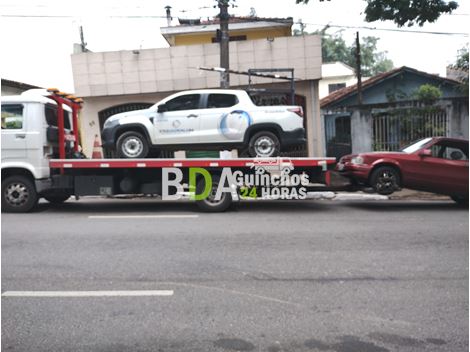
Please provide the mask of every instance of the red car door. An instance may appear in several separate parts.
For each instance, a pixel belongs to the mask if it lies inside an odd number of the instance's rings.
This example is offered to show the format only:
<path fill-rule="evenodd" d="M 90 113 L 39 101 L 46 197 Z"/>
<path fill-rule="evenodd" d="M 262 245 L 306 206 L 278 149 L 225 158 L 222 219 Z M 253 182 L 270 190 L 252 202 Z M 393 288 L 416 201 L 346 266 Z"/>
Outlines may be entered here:
<path fill-rule="evenodd" d="M 432 192 L 457 195 L 468 193 L 468 143 L 452 140 L 441 140 L 430 147 L 431 155 L 421 155 L 420 159 L 416 164 L 414 168 L 415 178 L 418 183 L 417 188 L 427 191 Z"/>

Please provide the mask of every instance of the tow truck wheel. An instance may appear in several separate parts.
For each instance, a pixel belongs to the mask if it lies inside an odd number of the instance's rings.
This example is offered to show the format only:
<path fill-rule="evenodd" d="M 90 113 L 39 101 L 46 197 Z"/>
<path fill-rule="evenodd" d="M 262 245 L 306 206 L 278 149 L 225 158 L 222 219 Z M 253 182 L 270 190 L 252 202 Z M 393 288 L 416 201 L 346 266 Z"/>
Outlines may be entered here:
<path fill-rule="evenodd" d="M 232 203 L 232 195 L 226 192 L 222 193 L 220 199 L 216 200 L 215 198 L 220 179 L 220 177 L 216 175 L 212 175 L 212 188 L 207 198 L 201 200 L 195 201 L 200 210 L 206 212 L 223 212 L 229 208 Z M 198 182 L 196 188 L 197 194 L 202 194 L 205 188 L 205 181 L 202 177 Z"/>
<path fill-rule="evenodd" d="M 149 148 L 148 143 L 145 137 L 141 133 L 133 131 L 129 131 L 124 133 L 118 138 L 116 146 L 116 151 L 119 158 L 145 158 L 149 152 Z"/>
<path fill-rule="evenodd" d="M 11 176 L 2 181 L 2 202 L 1 206 L 2 212 L 19 213 L 31 211 L 36 205 L 38 201 L 38 196 L 34 184 L 31 179 L 25 176 L 17 175 L 19 176 Z"/>
<path fill-rule="evenodd" d="M 262 131 L 253 135 L 250 139 L 248 148 L 248 152 L 251 157 L 275 157 L 279 156 L 280 152 L 280 143 L 278 137 L 274 133 L 266 131 Z"/>
<path fill-rule="evenodd" d="M 66 194 L 53 194 L 55 195 L 50 195 L 44 196 L 44 200 L 45 199 L 52 204 L 60 204 L 64 202 L 70 198 L 70 195 Z"/>

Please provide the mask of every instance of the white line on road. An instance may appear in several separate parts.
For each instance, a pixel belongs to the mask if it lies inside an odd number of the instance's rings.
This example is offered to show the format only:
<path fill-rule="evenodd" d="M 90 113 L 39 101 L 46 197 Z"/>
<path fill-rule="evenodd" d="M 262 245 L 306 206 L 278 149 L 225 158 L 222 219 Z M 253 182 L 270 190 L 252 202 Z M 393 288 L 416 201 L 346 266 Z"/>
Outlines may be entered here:
<path fill-rule="evenodd" d="M 132 219 L 153 218 L 164 218 L 172 219 L 191 218 L 197 218 L 200 216 L 198 215 L 96 215 L 94 216 L 88 216 L 89 219 Z"/>
<path fill-rule="evenodd" d="M 129 291 L 7 291 L 1 294 L 2 297 L 114 297 L 147 296 L 172 296 L 174 292 L 173 290 L 131 290 Z"/>

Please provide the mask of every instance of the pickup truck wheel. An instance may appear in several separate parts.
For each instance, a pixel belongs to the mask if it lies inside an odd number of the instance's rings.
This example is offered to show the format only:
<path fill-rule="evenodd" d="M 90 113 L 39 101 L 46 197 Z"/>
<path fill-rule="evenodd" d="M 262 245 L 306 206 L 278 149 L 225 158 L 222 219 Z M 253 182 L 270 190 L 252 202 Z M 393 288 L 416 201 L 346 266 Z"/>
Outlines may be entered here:
<path fill-rule="evenodd" d="M 31 179 L 25 176 L 17 175 L 19 176 L 11 176 L 2 181 L 2 202 L 1 206 L 2 212 L 19 213 L 28 212 L 34 208 L 38 201 L 38 197 L 35 186 Z"/>
<path fill-rule="evenodd" d="M 389 195 L 393 193 L 400 188 L 400 177 L 399 173 L 396 168 L 389 166 L 381 166 L 372 172 L 370 179 L 370 184 L 376 193 L 383 195 Z"/>
<path fill-rule="evenodd" d="M 222 193 L 221 198 L 217 200 L 215 198 L 220 179 L 220 177 L 216 175 L 212 175 L 212 188 L 207 198 L 203 200 L 195 201 L 200 210 L 204 212 L 223 212 L 231 206 L 232 202 L 232 195 L 226 192 Z M 203 178 L 198 181 L 196 188 L 198 194 L 202 194 L 204 190 L 205 186 L 205 181 Z"/>
<path fill-rule="evenodd" d="M 124 133 L 118 138 L 116 148 L 117 154 L 119 158 L 144 158 L 148 155 L 149 149 L 148 143 L 145 137 L 141 133 L 133 131 L 129 131 Z"/>
<path fill-rule="evenodd" d="M 266 131 L 262 131 L 254 134 L 250 139 L 249 143 L 248 152 L 251 157 L 275 157 L 279 156 L 280 152 L 280 143 L 278 137 L 274 133 Z"/>
<path fill-rule="evenodd" d="M 45 199 L 52 204 L 60 204 L 64 202 L 70 198 L 70 195 L 66 194 L 57 194 L 55 195 L 50 195 L 44 196 L 44 200 Z"/>

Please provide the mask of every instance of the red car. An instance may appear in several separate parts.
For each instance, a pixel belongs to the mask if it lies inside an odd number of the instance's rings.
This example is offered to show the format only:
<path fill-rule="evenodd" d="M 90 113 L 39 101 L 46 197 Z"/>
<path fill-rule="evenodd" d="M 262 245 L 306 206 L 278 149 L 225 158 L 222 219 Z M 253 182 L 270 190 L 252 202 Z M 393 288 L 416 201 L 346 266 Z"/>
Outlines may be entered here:
<path fill-rule="evenodd" d="M 372 187 L 374 191 L 380 194 L 388 195 L 401 188 L 406 188 L 448 195 L 459 204 L 468 204 L 469 180 L 468 163 L 469 153 L 468 140 L 442 137 L 421 139 L 398 152 L 374 152 L 343 156 L 337 164 L 336 169 L 339 173 L 353 180 L 356 185 L 366 187 Z"/>

